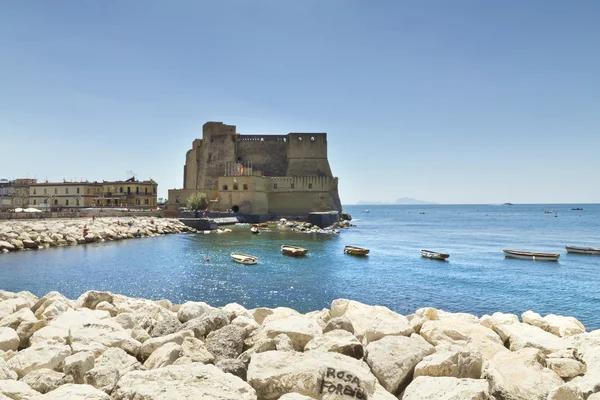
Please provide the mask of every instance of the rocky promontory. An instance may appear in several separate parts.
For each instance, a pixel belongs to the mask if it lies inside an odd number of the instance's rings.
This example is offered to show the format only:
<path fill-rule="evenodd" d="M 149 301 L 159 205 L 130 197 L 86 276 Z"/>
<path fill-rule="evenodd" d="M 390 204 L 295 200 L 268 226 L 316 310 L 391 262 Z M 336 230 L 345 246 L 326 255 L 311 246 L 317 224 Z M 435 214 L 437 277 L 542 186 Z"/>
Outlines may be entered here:
<path fill-rule="evenodd" d="M 425 307 L 406 317 L 385 307 L 368 305 L 345 299 L 334 300 L 329 308 L 304 314 L 285 307 L 247 309 L 236 303 L 217 308 L 202 302 L 174 304 L 167 300 L 155 301 L 90 290 L 74 301 L 57 292 L 51 292 L 40 298 L 28 292 L 0 292 L 0 399 L 178 400 L 183 399 L 250 400 L 370 399 L 375 400 L 460 400 L 508 399 L 541 400 L 600 399 L 600 330 L 588 332 L 576 318 L 554 315 L 541 316 L 529 310 L 521 316 L 499 313 L 479 317 Z"/>
<path fill-rule="evenodd" d="M 0 221 L 0 254 L 25 249 L 39 249 L 57 246 L 65 246 L 107 241 L 147 237 L 174 233 L 197 232 L 176 219 L 145 217 L 109 217 L 105 218 L 54 219 L 44 220 L 12 220 Z"/>

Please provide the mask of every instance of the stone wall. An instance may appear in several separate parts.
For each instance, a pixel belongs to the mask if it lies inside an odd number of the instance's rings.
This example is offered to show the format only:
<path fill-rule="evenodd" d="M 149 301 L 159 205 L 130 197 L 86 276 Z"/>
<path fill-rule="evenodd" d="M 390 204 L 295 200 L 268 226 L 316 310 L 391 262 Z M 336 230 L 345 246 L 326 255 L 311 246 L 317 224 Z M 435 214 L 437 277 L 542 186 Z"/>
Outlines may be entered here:
<path fill-rule="evenodd" d="M 280 135 L 241 135 L 238 137 L 237 152 L 237 156 L 243 162 L 250 162 L 254 171 L 262 171 L 262 175 L 267 176 L 285 176 L 288 166 L 286 142 L 287 143 L 286 136 Z"/>

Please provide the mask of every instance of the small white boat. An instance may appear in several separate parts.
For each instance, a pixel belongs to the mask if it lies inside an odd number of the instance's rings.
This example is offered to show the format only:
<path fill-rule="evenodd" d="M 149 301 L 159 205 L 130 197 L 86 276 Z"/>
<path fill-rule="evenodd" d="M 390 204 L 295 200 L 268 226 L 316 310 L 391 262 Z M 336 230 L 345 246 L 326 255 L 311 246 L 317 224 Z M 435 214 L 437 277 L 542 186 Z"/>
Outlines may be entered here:
<path fill-rule="evenodd" d="M 567 253 L 585 254 L 592 255 L 600 255 L 600 248 L 583 247 L 571 246 L 565 246 Z"/>
<path fill-rule="evenodd" d="M 302 256 L 306 255 L 308 251 L 307 249 L 296 246 L 290 245 L 282 245 L 281 248 L 281 252 L 286 255 L 295 256 Z"/>
<path fill-rule="evenodd" d="M 253 265 L 257 263 L 259 257 L 238 253 L 231 253 L 231 257 L 233 261 L 241 264 L 249 265 Z"/>
<path fill-rule="evenodd" d="M 358 246 L 345 246 L 344 249 L 344 253 L 352 255 L 363 256 L 365 256 L 369 254 L 370 250 L 366 248 L 356 247 Z"/>
<path fill-rule="evenodd" d="M 560 254 L 545 253 L 527 252 L 511 250 L 507 250 L 503 250 L 506 257 L 519 259 L 539 261 L 558 261 Z"/>
<path fill-rule="evenodd" d="M 450 257 L 450 255 L 445 253 L 443 253 L 427 250 L 421 249 L 420 252 L 421 256 L 427 258 L 439 260 L 444 260 Z"/>
<path fill-rule="evenodd" d="M 258 227 L 256 226 L 254 226 L 250 228 L 251 233 L 255 234 L 259 234 L 260 232 Z"/>

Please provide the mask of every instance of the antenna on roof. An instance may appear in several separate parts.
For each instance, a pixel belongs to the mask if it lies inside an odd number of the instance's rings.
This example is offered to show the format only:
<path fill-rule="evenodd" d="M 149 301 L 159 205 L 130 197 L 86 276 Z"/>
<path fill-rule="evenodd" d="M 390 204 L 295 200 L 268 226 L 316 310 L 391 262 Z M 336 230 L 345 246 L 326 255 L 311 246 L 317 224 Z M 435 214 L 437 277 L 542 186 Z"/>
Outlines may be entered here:
<path fill-rule="evenodd" d="M 126 172 L 128 180 L 131 179 L 134 181 L 137 181 L 137 174 L 136 174 L 131 170 L 127 170 Z"/>

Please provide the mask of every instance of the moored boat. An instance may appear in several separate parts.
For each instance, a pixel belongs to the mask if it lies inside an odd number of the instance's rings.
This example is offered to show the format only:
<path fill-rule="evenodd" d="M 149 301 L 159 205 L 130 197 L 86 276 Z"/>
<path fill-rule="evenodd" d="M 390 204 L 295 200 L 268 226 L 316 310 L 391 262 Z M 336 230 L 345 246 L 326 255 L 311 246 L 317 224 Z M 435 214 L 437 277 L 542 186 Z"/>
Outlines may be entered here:
<path fill-rule="evenodd" d="M 450 255 L 445 253 L 443 253 L 427 250 L 421 249 L 420 252 L 421 256 L 427 258 L 439 260 L 444 260 L 450 257 Z"/>
<path fill-rule="evenodd" d="M 286 255 L 295 256 L 302 256 L 306 255 L 308 251 L 307 249 L 296 246 L 290 245 L 282 245 L 281 248 L 281 252 Z"/>
<path fill-rule="evenodd" d="M 256 234 L 260 233 L 260 232 L 257 226 L 254 226 L 250 228 L 251 233 Z"/>
<path fill-rule="evenodd" d="M 253 265 L 257 263 L 258 259 L 258 257 L 240 253 L 231 253 L 231 257 L 233 261 L 243 264 L 248 265 Z"/>
<path fill-rule="evenodd" d="M 364 248 L 353 246 L 345 246 L 344 249 L 344 253 L 354 255 L 359 255 L 363 256 L 369 254 L 370 250 L 366 248 Z"/>
<path fill-rule="evenodd" d="M 561 254 L 544 253 L 528 252 L 512 250 L 507 250 L 503 250 L 506 257 L 521 259 L 539 261 L 557 261 Z"/>
<path fill-rule="evenodd" d="M 600 255 L 600 248 L 583 247 L 571 246 L 565 246 L 567 253 L 585 254 L 592 255 Z"/>

